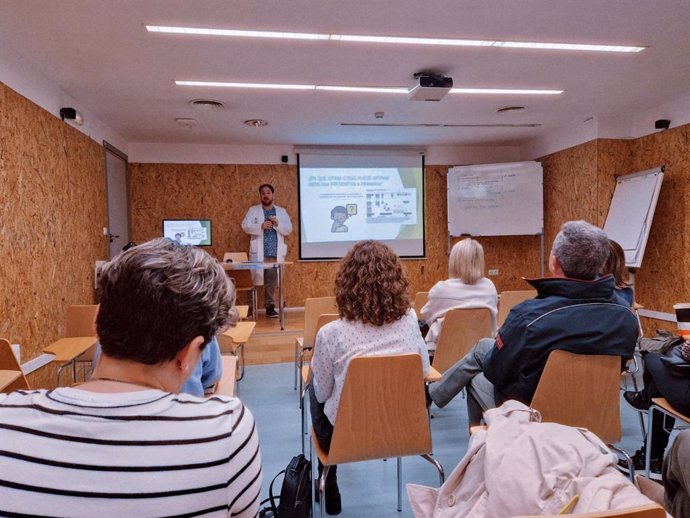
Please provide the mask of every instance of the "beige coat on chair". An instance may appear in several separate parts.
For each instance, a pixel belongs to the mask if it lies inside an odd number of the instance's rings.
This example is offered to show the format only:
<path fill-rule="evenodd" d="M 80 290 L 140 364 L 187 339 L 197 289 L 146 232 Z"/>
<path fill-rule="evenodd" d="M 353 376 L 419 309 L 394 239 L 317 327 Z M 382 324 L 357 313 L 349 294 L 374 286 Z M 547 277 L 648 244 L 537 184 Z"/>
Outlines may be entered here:
<path fill-rule="evenodd" d="M 522 515 L 557 514 L 575 495 L 579 495 L 579 500 L 571 512 L 578 513 L 633 507 L 653 503 L 640 493 L 615 467 L 615 460 L 605 445 L 593 434 L 587 431 L 552 423 L 531 422 L 530 418 L 540 419 L 539 413 L 516 401 L 508 401 L 499 408 L 490 410 L 484 414 L 489 427 L 472 435 L 467 453 L 440 489 L 408 484 L 408 494 L 415 518 L 498 518 Z"/>

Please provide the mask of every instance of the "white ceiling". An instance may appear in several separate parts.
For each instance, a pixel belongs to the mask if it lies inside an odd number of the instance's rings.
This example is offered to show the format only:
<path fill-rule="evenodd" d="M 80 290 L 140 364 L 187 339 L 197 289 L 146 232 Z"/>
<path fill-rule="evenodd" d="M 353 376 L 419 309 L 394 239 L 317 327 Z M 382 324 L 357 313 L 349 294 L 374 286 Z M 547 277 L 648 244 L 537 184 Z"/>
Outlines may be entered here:
<path fill-rule="evenodd" d="M 614 117 L 646 110 L 688 93 L 690 72 L 690 6 L 686 0 L 260 0 L 3 0 L 0 4 L 0 45 L 7 46 L 41 71 L 129 142 L 179 142 L 200 144 L 459 145 L 520 145 L 591 117 Z M 175 36 L 147 33 L 142 24 L 302 32 L 643 45 L 650 48 L 634 55 L 564 51 L 532 51 L 517 49 L 383 45 L 321 41 L 294 41 Z M 415 71 L 432 70 L 451 76 L 458 87 L 565 89 L 559 97 L 449 95 L 438 103 L 409 101 L 407 97 L 384 94 L 197 88 L 175 86 L 175 79 L 250 82 L 413 87 Z M 506 124 L 541 123 L 538 128 L 351 128 L 338 123 Z M 203 111 L 187 105 L 195 97 L 222 101 L 228 108 L 215 112 Z M 498 115 L 497 108 L 523 104 L 527 109 L 521 113 Z M 266 128 L 247 128 L 242 121 L 258 117 L 270 122 Z M 174 118 L 197 118 L 196 128 L 179 127 Z M 373 118 L 376 111 L 386 112 L 382 121 Z"/>

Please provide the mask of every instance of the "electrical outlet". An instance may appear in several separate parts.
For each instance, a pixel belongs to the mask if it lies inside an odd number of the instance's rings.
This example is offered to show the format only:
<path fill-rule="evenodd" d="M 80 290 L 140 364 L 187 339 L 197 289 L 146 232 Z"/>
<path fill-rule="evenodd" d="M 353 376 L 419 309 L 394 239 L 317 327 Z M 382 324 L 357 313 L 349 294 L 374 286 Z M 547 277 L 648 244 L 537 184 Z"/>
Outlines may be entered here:
<path fill-rule="evenodd" d="M 490 276 L 494 276 L 499 274 L 499 269 L 495 268 L 496 269 L 489 269 L 488 271 L 488 275 Z"/>

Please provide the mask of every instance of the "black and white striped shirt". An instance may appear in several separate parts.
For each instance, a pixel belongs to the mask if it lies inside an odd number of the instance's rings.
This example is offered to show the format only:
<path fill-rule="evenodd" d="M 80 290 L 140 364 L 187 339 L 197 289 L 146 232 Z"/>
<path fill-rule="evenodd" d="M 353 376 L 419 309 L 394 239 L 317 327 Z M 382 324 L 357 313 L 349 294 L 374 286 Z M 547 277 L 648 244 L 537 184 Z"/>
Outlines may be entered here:
<path fill-rule="evenodd" d="M 244 518 L 257 516 L 261 484 L 261 463 L 257 433 L 253 417 L 237 398 L 213 397 L 205 400 L 184 394 L 174 394 L 153 390 L 119 393 L 96 393 L 74 388 L 61 388 L 51 391 L 39 390 L 0 394 L 0 516 L 146 517 L 229 516 Z"/>

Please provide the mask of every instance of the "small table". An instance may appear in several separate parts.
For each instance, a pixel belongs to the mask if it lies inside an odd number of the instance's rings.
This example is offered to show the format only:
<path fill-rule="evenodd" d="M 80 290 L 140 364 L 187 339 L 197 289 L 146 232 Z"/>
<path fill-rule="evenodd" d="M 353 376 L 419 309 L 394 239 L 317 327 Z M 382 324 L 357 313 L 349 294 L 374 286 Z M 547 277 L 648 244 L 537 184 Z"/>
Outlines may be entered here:
<path fill-rule="evenodd" d="M 284 331 L 284 299 L 283 286 L 284 266 L 293 263 L 288 261 L 275 262 L 265 261 L 267 262 L 249 261 L 243 262 L 221 263 L 223 268 L 226 270 L 240 270 L 245 269 L 254 270 L 277 269 L 278 271 L 277 279 L 278 291 L 278 311 L 279 315 L 280 329 Z M 255 314 L 253 318 L 257 318 Z"/>
<path fill-rule="evenodd" d="M 22 375 L 21 371 L 7 370 L 0 370 L 0 392 L 2 392 L 8 387 L 16 381 Z"/>
<path fill-rule="evenodd" d="M 237 381 L 239 381 L 243 378 L 245 362 L 244 359 L 244 346 L 249 340 L 256 325 L 256 321 L 240 321 L 233 327 L 229 328 L 221 334 L 231 339 L 233 346 L 232 354 L 238 357 L 239 363 Z"/>
<path fill-rule="evenodd" d="M 61 364 L 57 372 L 57 385 L 59 385 L 62 369 L 71 364 L 73 369 L 73 382 L 76 382 L 76 362 L 77 358 L 87 351 L 90 347 L 94 346 L 98 339 L 96 336 L 87 336 L 85 337 L 70 337 L 62 338 L 54 342 L 49 346 L 43 349 L 43 352 L 55 355 L 54 361 Z"/>

